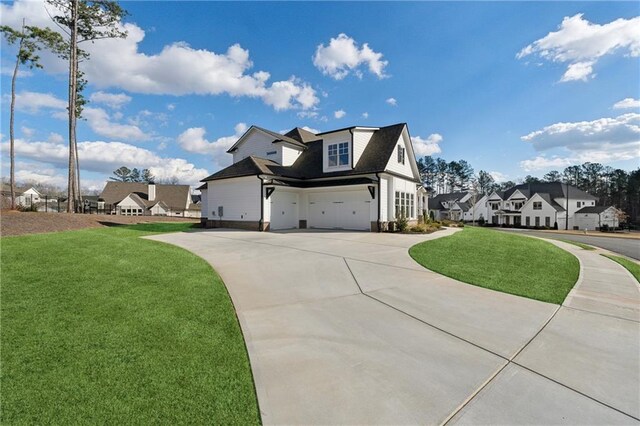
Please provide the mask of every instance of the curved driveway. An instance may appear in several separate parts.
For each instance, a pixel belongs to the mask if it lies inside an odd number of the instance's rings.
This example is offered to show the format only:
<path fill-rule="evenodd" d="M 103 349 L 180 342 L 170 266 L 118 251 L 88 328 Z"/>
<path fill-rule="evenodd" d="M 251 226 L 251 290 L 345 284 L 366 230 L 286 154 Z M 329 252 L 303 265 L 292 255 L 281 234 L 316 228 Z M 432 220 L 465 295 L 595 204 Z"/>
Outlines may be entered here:
<path fill-rule="evenodd" d="M 576 308 L 552 305 L 464 284 L 424 269 L 408 256 L 408 248 L 420 241 L 452 234 L 456 230 L 445 230 L 428 236 L 341 232 L 264 233 L 226 230 L 208 230 L 199 232 L 168 234 L 149 237 L 186 248 L 209 261 L 224 280 L 234 302 L 247 344 L 264 424 L 337 424 L 564 423 L 635 424 L 640 417 L 639 396 L 639 327 L 637 287 L 623 268 L 611 261 L 605 266 L 618 275 L 601 284 L 616 289 L 618 280 L 625 289 L 612 297 L 611 304 L 623 303 L 622 311 L 607 306 L 592 310 L 588 302 Z M 575 300 L 589 300 L 597 289 L 584 287 Z M 577 254 L 577 247 L 556 243 Z M 504 267 L 518 267 L 505 261 Z"/>

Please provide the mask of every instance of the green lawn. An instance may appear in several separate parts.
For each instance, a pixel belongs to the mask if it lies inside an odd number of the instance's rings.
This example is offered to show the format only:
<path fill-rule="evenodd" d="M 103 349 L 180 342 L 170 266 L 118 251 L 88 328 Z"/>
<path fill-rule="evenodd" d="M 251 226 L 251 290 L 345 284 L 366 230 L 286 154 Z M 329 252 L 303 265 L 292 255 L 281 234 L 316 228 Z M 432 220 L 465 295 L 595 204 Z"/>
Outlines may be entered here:
<path fill-rule="evenodd" d="M 465 227 L 464 230 L 451 236 L 424 242 L 413 246 L 409 252 L 416 261 L 431 270 L 470 284 L 551 303 L 561 304 L 579 277 L 579 262 L 576 257 L 548 242 L 514 234 L 476 227 Z"/>
<path fill-rule="evenodd" d="M 623 257 L 613 255 L 601 254 L 604 256 L 620 264 L 626 268 L 635 278 L 640 283 L 640 265 L 637 263 Z"/>
<path fill-rule="evenodd" d="M 595 250 L 595 248 L 591 246 L 580 242 L 564 239 L 557 239 L 560 241 L 577 246 L 585 250 L 589 250 L 590 251 Z"/>
<path fill-rule="evenodd" d="M 2 238 L 1 334 L 1 424 L 114 424 L 181 423 L 260 424 L 252 376 L 243 339 L 232 304 L 222 281 L 205 261 L 182 249 L 170 245 L 138 238 L 152 233 L 184 230 L 192 225 L 183 223 L 155 223 L 28 236 Z"/>

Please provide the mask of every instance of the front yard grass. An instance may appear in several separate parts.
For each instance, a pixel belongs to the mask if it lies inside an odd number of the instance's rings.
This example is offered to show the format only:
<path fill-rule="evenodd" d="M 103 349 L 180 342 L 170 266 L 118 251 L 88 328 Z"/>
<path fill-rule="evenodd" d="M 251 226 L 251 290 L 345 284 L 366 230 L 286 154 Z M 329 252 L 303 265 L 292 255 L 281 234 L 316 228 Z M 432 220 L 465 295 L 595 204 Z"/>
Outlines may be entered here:
<path fill-rule="evenodd" d="M 153 233 L 184 230 L 192 225 L 188 223 L 153 223 L 47 234 L 2 238 L 1 337 L 1 424 L 183 424 L 187 423 L 256 424 L 260 422 L 251 372 L 242 336 L 232 304 L 221 279 L 205 261 L 180 248 L 138 237 Z"/>
<path fill-rule="evenodd" d="M 429 269 L 463 282 L 503 292 L 551 303 L 561 304 L 578 279 L 579 273 L 579 260 L 571 254 L 545 241 L 527 237 L 475 227 L 465 227 L 463 231 L 458 232 L 450 236 L 420 243 L 412 247 L 409 252 L 413 259 Z"/>
<path fill-rule="evenodd" d="M 624 267 L 634 276 L 636 280 L 640 283 L 640 265 L 637 263 L 623 257 L 614 255 L 602 254 L 602 256 L 606 257 L 618 263 Z"/>

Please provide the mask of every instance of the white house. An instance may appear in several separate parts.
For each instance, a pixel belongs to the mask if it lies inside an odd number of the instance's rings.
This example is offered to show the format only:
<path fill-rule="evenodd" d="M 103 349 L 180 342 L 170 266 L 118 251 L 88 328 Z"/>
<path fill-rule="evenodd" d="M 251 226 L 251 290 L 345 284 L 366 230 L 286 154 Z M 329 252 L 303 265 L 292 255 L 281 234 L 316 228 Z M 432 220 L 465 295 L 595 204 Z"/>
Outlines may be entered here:
<path fill-rule="evenodd" d="M 560 182 L 551 182 L 549 183 L 534 183 L 517 185 L 505 191 L 494 191 L 486 198 L 486 216 L 489 222 L 498 225 L 533 227 L 541 227 L 565 229 L 572 229 L 578 225 L 575 221 L 575 213 L 585 207 L 595 207 L 597 198 L 573 186 L 564 184 Z M 568 220 L 568 225 L 564 222 Z"/>
<path fill-rule="evenodd" d="M 575 218 L 574 225 L 578 227 L 581 230 L 598 230 L 604 227 L 615 228 L 619 227 L 619 210 L 612 206 L 588 206 L 582 208 L 575 213 Z"/>
<path fill-rule="evenodd" d="M 98 205 L 105 209 L 106 213 L 137 216 L 142 215 L 156 215 L 200 218 L 200 206 L 193 203 L 189 185 L 170 185 L 150 183 L 124 182 L 108 182 L 98 198 Z"/>
<path fill-rule="evenodd" d="M 436 220 L 441 220 L 445 219 L 457 221 L 477 221 L 481 219 L 487 220 L 486 211 L 486 204 L 487 196 L 470 192 L 455 192 L 453 193 L 440 194 L 429 198 L 429 213 L 432 218 Z"/>
<path fill-rule="evenodd" d="M 315 134 L 297 127 L 284 135 L 255 126 L 250 127 L 228 151 L 233 157 L 233 164 L 204 179 L 201 188 L 202 223 L 208 227 L 232 227 L 265 231 L 296 228 L 318 228 L 381 231 L 400 216 L 415 220 L 425 199 L 407 125 L 403 123 L 382 127 L 350 127 Z"/>

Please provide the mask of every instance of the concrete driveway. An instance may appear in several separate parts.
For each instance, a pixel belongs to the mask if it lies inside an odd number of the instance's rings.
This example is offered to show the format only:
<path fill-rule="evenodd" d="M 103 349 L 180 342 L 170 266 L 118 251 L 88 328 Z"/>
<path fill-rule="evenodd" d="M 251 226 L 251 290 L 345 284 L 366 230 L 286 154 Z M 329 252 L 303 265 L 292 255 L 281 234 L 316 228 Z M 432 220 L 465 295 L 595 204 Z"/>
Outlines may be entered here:
<path fill-rule="evenodd" d="M 421 241 L 453 234 L 452 229 L 425 236 L 340 232 L 265 233 L 225 230 L 157 235 L 150 238 L 184 247 L 210 262 L 223 279 L 234 302 L 248 349 L 264 424 L 398 424 L 489 423 L 637 424 L 640 416 L 638 383 L 640 377 L 639 344 L 640 329 L 638 321 L 548 304 L 467 285 L 426 270 L 409 257 L 407 248 Z"/>

